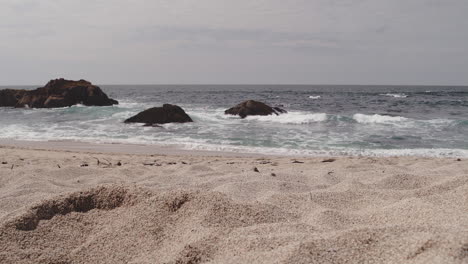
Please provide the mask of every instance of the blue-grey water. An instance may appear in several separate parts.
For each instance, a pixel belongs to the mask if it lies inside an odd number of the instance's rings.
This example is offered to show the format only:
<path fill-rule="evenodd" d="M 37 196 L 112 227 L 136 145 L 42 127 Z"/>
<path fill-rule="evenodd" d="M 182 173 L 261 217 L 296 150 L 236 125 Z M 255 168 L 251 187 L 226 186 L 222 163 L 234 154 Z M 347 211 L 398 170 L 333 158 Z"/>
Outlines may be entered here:
<path fill-rule="evenodd" d="M 324 155 L 379 155 L 458 156 L 468 157 L 468 87 L 428 86 L 369 86 L 271 85 L 101 85 L 102 89 L 112 98 L 119 100 L 120 105 L 105 107 L 85 107 L 80 105 L 67 108 L 47 109 L 26 109 L 0 108 L 0 137 L 5 139 L 30 140 L 69 140 L 89 142 L 130 143 L 157 145 L 167 145 L 187 149 L 251 152 L 275 154 Z M 161 127 L 144 127 L 139 124 L 123 124 L 125 119 L 147 108 L 159 106 L 165 103 L 176 104 L 184 108 L 195 122 L 184 124 L 168 124 Z M 274 106 L 281 105 L 290 113 L 278 116 L 249 117 L 245 119 L 224 115 L 224 110 L 248 99 L 260 100 Z"/>

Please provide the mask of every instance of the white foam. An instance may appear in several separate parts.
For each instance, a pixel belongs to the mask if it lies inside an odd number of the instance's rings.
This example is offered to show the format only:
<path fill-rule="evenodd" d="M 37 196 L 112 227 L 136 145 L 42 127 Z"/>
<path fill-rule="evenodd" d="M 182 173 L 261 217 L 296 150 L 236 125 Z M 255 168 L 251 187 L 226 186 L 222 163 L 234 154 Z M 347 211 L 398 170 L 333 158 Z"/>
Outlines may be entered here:
<path fill-rule="evenodd" d="M 432 148 L 406 149 L 364 149 L 340 148 L 324 150 L 316 149 L 293 149 L 281 147 L 264 147 L 242 146 L 236 146 L 225 144 L 215 144 L 196 142 L 198 143 L 190 142 L 176 146 L 183 149 L 196 150 L 215 151 L 228 152 L 247 153 L 264 154 L 286 156 L 308 156 L 312 157 L 331 156 L 352 156 L 356 157 L 360 156 L 373 157 L 388 157 L 405 156 L 428 157 L 468 157 L 468 150 L 460 149 Z M 163 144 L 166 146 L 175 145 L 173 144 Z"/>
<path fill-rule="evenodd" d="M 403 93 L 387 93 L 385 94 L 381 94 L 379 95 L 385 96 L 397 98 L 405 98 L 409 96 Z"/>
<path fill-rule="evenodd" d="M 368 123 L 385 124 L 389 124 L 407 121 L 409 119 L 404 117 L 398 116 L 389 116 L 376 114 L 372 115 L 367 115 L 358 113 L 353 115 L 353 119 L 359 123 L 370 124 Z"/>
<path fill-rule="evenodd" d="M 309 96 L 309 99 L 315 99 L 313 100 L 318 99 L 322 98 L 321 97 L 320 95 L 314 96 L 310 95 L 312 96 Z"/>
<path fill-rule="evenodd" d="M 276 115 L 260 116 L 249 116 L 245 119 L 250 120 L 279 123 L 286 124 L 306 124 L 327 121 L 327 113 L 316 113 L 294 112 L 289 112 L 285 114 Z"/>

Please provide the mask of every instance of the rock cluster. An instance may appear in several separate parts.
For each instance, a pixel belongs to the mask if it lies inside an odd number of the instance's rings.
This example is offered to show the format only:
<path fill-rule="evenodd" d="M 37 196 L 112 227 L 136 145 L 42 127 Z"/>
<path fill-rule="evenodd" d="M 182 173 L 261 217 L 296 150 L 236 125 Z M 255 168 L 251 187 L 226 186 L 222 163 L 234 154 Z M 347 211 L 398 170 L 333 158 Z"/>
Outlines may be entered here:
<path fill-rule="evenodd" d="M 93 85 L 89 82 L 84 80 L 75 81 L 62 79 L 56 79 L 50 81 L 43 87 L 32 90 L 20 90 L 10 89 L 0 90 L 0 107 L 14 107 L 21 108 L 25 107 L 36 108 L 47 108 L 66 107 L 78 104 L 82 104 L 88 106 L 107 106 L 117 104 L 119 103 L 115 100 L 110 98 L 97 86 Z"/>
<path fill-rule="evenodd" d="M 74 81 L 61 78 L 49 81 L 45 86 L 34 90 L 14 89 L 6 89 L 0 90 L 0 107 L 11 107 L 22 108 L 26 107 L 33 108 L 46 108 L 67 107 L 78 104 L 82 104 L 86 106 L 108 106 L 118 104 L 116 100 L 109 98 L 100 88 L 85 80 Z M 153 125 L 171 123 L 180 123 L 193 122 L 190 116 L 180 107 L 176 105 L 165 104 L 161 107 L 154 107 L 141 112 L 136 115 L 125 120 L 125 123 L 143 123 L 147 125 Z M 253 115 L 279 115 L 287 111 L 279 107 L 272 107 L 264 103 L 252 100 L 248 100 L 226 110 L 224 114 L 231 115 L 237 115 L 243 118 Z"/>

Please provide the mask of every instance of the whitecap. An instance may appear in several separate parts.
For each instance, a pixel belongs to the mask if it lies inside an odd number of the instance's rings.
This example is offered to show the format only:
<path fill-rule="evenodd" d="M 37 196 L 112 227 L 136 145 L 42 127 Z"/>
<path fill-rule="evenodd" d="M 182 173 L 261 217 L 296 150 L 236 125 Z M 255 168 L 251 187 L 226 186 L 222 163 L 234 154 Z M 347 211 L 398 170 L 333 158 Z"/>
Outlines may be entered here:
<path fill-rule="evenodd" d="M 359 123 L 369 124 L 370 123 L 385 124 L 403 122 L 408 120 L 409 119 L 404 117 L 398 116 L 391 116 L 375 114 L 373 115 L 369 115 L 357 113 L 353 115 L 353 119 Z"/>
<path fill-rule="evenodd" d="M 306 124 L 326 121 L 328 117 L 326 113 L 316 113 L 294 112 L 289 112 L 285 114 L 264 116 L 249 116 L 245 119 L 250 120 L 272 122 L 286 124 Z"/>
<path fill-rule="evenodd" d="M 307 98 L 312 99 L 319 99 L 322 97 L 320 95 L 314 96 L 313 97 L 312 95 Z"/>
<path fill-rule="evenodd" d="M 381 94 L 379 95 L 385 96 L 397 98 L 405 98 L 409 96 L 403 93 L 387 93 L 385 94 Z"/>

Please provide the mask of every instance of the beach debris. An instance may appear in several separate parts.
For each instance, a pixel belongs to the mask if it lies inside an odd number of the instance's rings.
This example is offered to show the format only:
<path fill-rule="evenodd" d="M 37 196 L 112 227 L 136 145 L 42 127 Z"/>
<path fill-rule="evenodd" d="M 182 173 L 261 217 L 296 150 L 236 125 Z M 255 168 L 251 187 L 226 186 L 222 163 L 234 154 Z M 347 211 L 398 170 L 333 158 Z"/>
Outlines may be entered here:
<path fill-rule="evenodd" d="M 329 175 L 334 174 L 334 171 L 329 171 L 327 174 Z"/>
<path fill-rule="evenodd" d="M 1 163 L 4 165 L 9 163 L 5 161 L 4 161 Z"/>
<path fill-rule="evenodd" d="M 258 168 L 256 167 L 254 167 L 253 170 L 255 172 L 259 172 Z"/>
<path fill-rule="evenodd" d="M 162 166 L 162 164 L 154 162 L 146 162 L 148 163 L 143 163 L 144 166 Z"/>
<path fill-rule="evenodd" d="M 14 164 L 12 164 L 11 169 L 12 171 L 14 167 Z"/>
<path fill-rule="evenodd" d="M 230 165 L 232 164 L 235 164 L 235 162 L 229 162 L 225 163 Z"/>
<path fill-rule="evenodd" d="M 189 164 L 183 161 L 181 163 L 185 165 Z"/>
<path fill-rule="evenodd" d="M 457 160 L 458 161 L 462 161 L 459 157 Z"/>
<path fill-rule="evenodd" d="M 332 158 L 328 159 L 322 160 L 323 163 L 328 163 L 336 161 L 336 159 Z"/>
<path fill-rule="evenodd" d="M 258 164 L 270 164 L 271 162 L 272 161 L 263 160 L 258 162 L 260 163 Z"/>
<path fill-rule="evenodd" d="M 122 164 L 119 160 L 116 165 L 118 166 L 122 166 Z"/>
<path fill-rule="evenodd" d="M 175 165 L 178 163 L 174 162 L 167 162 L 167 165 Z"/>
<path fill-rule="evenodd" d="M 86 163 L 84 163 L 79 166 L 81 167 L 86 167 L 90 166 Z"/>
<path fill-rule="evenodd" d="M 61 166 L 58 164 L 57 165 L 57 166 L 60 170 Z"/>
<path fill-rule="evenodd" d="M 93 158 L 97 160 L 97 166 L 100 166 L 100 164 L 104 164 L 105 168 L 108 168 L 112 166 L 112 163 L 108 160 L 104 158 L 103 159 L 107 161 L 107 163 L 103 162 L 101 162 L 98 158 L 94 157 Z"/>
<path fill-rule="evenodd" d="M 293 160 L 292 163 L 295 163 L 300 164 L 304 163 L 304 162 L 296 160 Z"/>
<path fill-rule="evenodd" d="M 276 177 L 276 174 L 274 173 L 269 174 L 273 177 Z"/>

